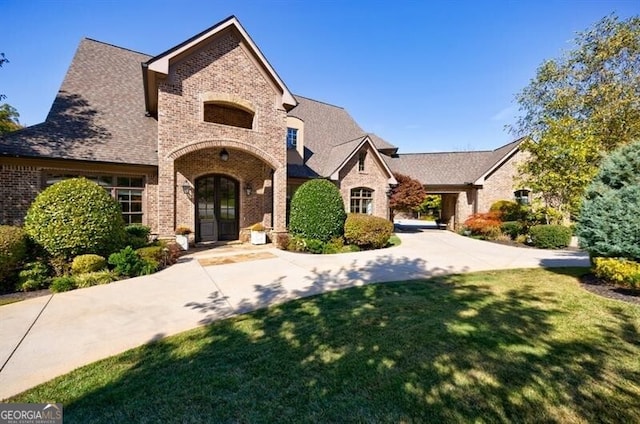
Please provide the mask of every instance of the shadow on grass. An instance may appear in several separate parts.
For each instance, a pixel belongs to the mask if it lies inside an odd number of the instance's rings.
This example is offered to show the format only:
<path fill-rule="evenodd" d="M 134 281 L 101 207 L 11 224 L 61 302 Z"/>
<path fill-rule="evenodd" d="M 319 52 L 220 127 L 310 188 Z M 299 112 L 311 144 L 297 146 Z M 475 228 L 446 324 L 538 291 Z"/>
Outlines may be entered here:
<path fill-rule="evenodd" d="M 553 287 L 567 278 L 536 269 L 514 284 L 503 284 L 507 271 L 471 276 L 445 275 L 428 280 L 370 285 L 313 296 L 232 318 L 168 339 L 161 340 L 91 366 L 35 390 L 21 401 L 52 400 L 65 403 L 65 418 L 71 422 L 396 422 L 470 422 L 481 419 L 487 422 L 562 422 L 566 421 L 637 422 L 638 373 L 631 367 L 625 371 L 607 364 L 612 358 L 632 356 L 637 362 L 638 330 L 627 323 L 639 320 L 626 309 L 608 310 L 597 333 L 605 336 L 581 338 L 558 329 L 575 319 Z M 317 273 L 308 293 L 349 275 Z M 280 280 L 263 285 L 264 302 L 285 295 Z M 555 279 L 549 284 L 540 284 L 544 279 Z"/>

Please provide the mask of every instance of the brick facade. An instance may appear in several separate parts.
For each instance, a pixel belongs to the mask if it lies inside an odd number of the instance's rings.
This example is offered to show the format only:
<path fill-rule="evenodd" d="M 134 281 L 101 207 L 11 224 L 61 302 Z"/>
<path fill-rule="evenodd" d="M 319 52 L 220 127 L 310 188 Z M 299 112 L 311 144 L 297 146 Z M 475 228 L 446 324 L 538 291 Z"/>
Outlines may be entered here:
<path fill-rule="evenodd" d="M 368 144 L 365 144 L 360 150 L 356 152 L 351 158 L 342 168 L 339 173 L 339 187 L 345 206 L 345 211 L 350 212 L 350 201 L 351 189 L 361 187 L 373 190 L 373 215 L 382 217 L 389 218 L 389 205 L 387 193 L 389 186 L 387 173 Z M 360 152 L 365 152 L 364 171 L 359 171 L 359 156 Z"/>
<path fill-rule="evenodd" d="M 176 226 L 185 223 L 195 227 L 195 208 L 179 188 L 185 178 L 193 185 L 198 176 L 217 173 L 229 175 L 240 182 L 240 227 L 261 221 L 271 227 L 272 213 L 275 232 L 286 231 L 285 217 L 286 203 L 286 111 L 281 107 L 280 93 L 243 44 L 240 37 L 232 31 L 224 31 L 213 40 L 170 66 L 169 75 L 158 85 L 158 208 L 158 228 L 161 235 L 170 236 Z M 204 121 L 204 104 L 211 98 L 221 98 L 253 111 L 254 115 L 251 129 Z M 250 182 L 257 192 L 252 196 L 246 196 L 241 188 Z M 221 163 L 219 154 L 223 147 L 229 152 L 229 162 Z M 273 170 L 274 189 L 271 188 L 271 174 Z"/>
<path fill-rule="evenodd" d="M 41 172 L 39 168 L 30 166 L 20 166 L 0 164 L 0 224 L 9 225 L 22 225 L 28 209 L 40 190 L 41 180 Z"/>
<path fill-rule="evenodd" d="M 518 174 L 518 168 L 526 158 L 526 154 L 518 150 L 513 154 L 499 167 L 492 173 L 486 177 L 482 188 L 478 193 L 478 212 L 484 212 L 488 211 L 491 205 L 497 201 L 502 200 L 514 200 L 514 192 L 521 188 L 514 179 Z"/>

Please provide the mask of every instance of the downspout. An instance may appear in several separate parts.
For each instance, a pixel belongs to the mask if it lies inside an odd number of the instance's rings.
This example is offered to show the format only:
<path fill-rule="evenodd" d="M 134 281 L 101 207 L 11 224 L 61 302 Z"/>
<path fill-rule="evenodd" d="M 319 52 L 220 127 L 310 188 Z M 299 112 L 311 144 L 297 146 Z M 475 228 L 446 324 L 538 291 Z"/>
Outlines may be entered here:
<path fill-rule="evenodd" d="M 273 229 L 274 227 L 274 217 L 276 209 L 275 206 L 275 193 L 276 193 L 275 189 L 274 180 L 274 176 L 275 170 L 271 169 L 271 177 L 272 197 L 272 210 L 270 227 Z"/>

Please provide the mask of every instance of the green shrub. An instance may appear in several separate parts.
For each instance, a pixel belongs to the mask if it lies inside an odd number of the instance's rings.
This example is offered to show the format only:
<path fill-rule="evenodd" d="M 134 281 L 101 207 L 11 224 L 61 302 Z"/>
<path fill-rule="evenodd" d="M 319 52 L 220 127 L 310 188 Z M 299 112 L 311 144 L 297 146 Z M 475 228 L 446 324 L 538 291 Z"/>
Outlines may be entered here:
<path fill-rule="evenodd" d="M 323 249 L 323 254 L 331 254 L 340 253 L 343 251 L 344 247 L 344 239 L 341 237 L 337 237 L 332 239 L 327 243 L 326 243 Z"/>
<path fill-rule="evenodd" d="M 105 258 L 99 255 L 91 254 L 86 254 L 77 256 L 73 260 L 71 266 L 71 272 L 75 275 L 104 270 L 107 266 L 107 262 Z"/>
<path fill-rule="evenodd" d="M 102 270 L 100 271 L 83 273 L 83 274 L 74 275 L 73 279 L 77 288 L 84 288 L 93 286 L 98 285 L 107 284 L 117 280 L 117 278 L 113 272 L 106 270 Z"/>
<path fill-rule="evenodd" d="M 379 217 L 363 214 L 348 214 L 345 224 L 345 239 L 348 244 L 356 245 L 362 248 L 368 248 L 375 249 L 384 247 L 388 242 L 393 232 L 393 223 L 386 219 Z"/>
<path fill-rule="evenodd" d="M 536 247 L 546 249 L 566 248 L 569 244 L 571 239 L 571 230 L 569 227 L 558 225 L 537 225 L 530 228 L 529 233 L 532 244 Z"/>
<path fill-rule="evenodd" d="M 165 261 L 165 258 L 168 254 L 168 250 L 165 246 L 159 245 L 151 246 L 136 249 L 136 251 L 141 258 L 145 260 L 152 260 L 161 263 Z"/>
<path fill-rule="evenodd" d="M 290 236 L 287 243 L 286 250 L 294 252 L 304 252 L 306 249 L 306 243 L 304 239 L 300 237 L 296 236 Z"/>
<path fill-rule="evenodd" d="M 640 196 L 640 142 L 636 142 L 614 152 L 604 160 L 596 177 L 587 189 L 578 218 L 576 233 L 580 240 L 581 247 L 588 251 L 592 257 L 612 257 L 625 258 L 638 262 L 640 261 Z"/>
<path fill-rule="evenodd" d="M 108 263 L 114 266 L 113 270 L 116 275 L 129 277 L 133 277 L 143 275 L 142 271 L 146 264 L 145 260 L 141 258 L 137 252 L 129 246 L 128 246 L 118 252 L 111 254 L 108 259 Z"/>
<path fill-rule="evenodd" d="M 467 218 L 464 223 L 464 228 L 472 233 L 470 235 L 479 236 L 482 238 L 491 239 L 498 237 L 501 233 L 501 213 L 497 211 L 485 213 L 476 213 Z"/>
<path fill-rule="evenodd" d="M 506 200 L 500 200 L 493 203 L 490 207 L 490 212 L 498 212 L 502 221 L 527 221 L 528 217 L 531 212 L 531 207 L 529 206 L 520 204 L 514 201 Z"/>
<path fill-rule="evenodd" d="M 343 235 L 346 216 L 344 205 L 340 192 L 336 186 L 328 180 L 316 179 L 307 182 L 300 186 L 291 200 L 290 219 L 290 232 L 295 236 L 299 236 L 306 239 L 315 239 L 326 242 L 335 237 L 339 237 Z"/>
<path fill-rule="evenodd" d="M 66 257 L 60 256 L 48 257 L 48 262 L 53 271 L 55 276 L 60 276 L 67 275 L 71 273 L 71 263 Z"/>
<path fill-rule="evenodd" d="M 0 226 L 0 282 L 8 281 L 15 271 L 25 259 L 27 254 L 27 236 L 23 229 L 19 227 L 9 226 Z"/>
<path fill-rule="evenodd" d="M 518 221 L 508 221 L 502 223 L 500 228 L 502 232 L 507 235 L 514 241 L 517 237 L 517 236 L 523 234 L 524 228 L 523 224 Z"/>
<path fill-rule="evenodd" d="M 622 258 L 594 258 L 594 274 L 599 278 L 617 286 L 635 289 L 640 289 L 640 263 Z"/>
<path fill-rule="evenodd" d="M 51 283 L 50 290 L 55 293 L 63 292 L 72 290 L 77 288 L 76 283 L 74 278 L 70 276 L 60 276 L 53 279 Z"/>
<path fill-rule="evenodd" d="M 149 243 L 149 236 L 151 231 L 150 227 L 140 224 L 133 224 L 125 226 L 126 239 L 125 244 L 130 246 L 135 249 L 138 249 L 148 245 Z"/>
<path fill-rule="evenodd" d="M 305 251 L 312 253 L 317 254 L 323 253 L 325 247 L 325 243 L 321 240 L 315 239 L 305 239 L 306 244 Z"/>
<path fill-rule="evenodd" d="M 18 289 L 22 291 L 32 291 L 46 288 L 49 284 L 50 272 L 46 264 L 39 262 L 28 262 L 18 274 Z"/>
<path fill-rule="evenodd" d="M 75 178 L 58 182 L 40 193 L 30 207 L 25 218 L 25 231 L 52 256 L 59 256 L 69 259 L 75 256 L 87 253 L 106 255 L 121 248 L 125 239 L 124 224 L 119 204 L 100 185 L 83 178 Z"/>

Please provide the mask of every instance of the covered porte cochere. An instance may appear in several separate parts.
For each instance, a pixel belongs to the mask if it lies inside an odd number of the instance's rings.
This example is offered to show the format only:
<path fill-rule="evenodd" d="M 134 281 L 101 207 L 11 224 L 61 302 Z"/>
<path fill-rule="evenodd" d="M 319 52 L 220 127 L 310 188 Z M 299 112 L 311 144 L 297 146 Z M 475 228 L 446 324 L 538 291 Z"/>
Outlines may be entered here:
<path fill-rule="evenodd" d="M 221 240 L 246 240 L 252 224 L 261 223 L 275 234 L 286 232 L 286 166 L 253 146 L 237 141 L 221 140 L 197 143 L 178 149 L 171 153 L 163 165 L 159 167 L 159 185 L 158 208 L 160 218 L 161 234 L 172 235 L 177 227 L 186 227 L 193 231 L 196 242 L 213 242 Z M 162 187 L 172 188 L 171 192 L 162 195 Z M 163 177 L 172 180 L 167 184 L 162 184 Z"/>

